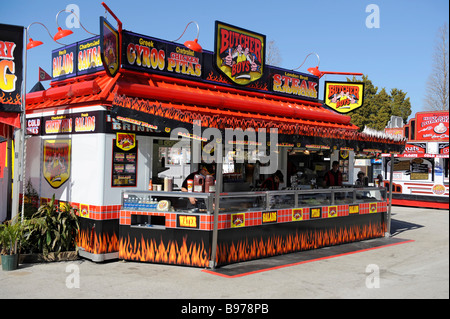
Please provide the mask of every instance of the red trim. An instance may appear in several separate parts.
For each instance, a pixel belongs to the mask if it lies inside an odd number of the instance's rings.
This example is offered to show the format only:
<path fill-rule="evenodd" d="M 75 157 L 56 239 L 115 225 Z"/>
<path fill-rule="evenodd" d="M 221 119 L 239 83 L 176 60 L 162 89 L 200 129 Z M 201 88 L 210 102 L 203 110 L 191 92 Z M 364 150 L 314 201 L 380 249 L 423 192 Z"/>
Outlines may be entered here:
<path fill-rule="evenodd" d="M 388 247 L 394 246 L 402 244 L 414 242 L 414 240 L 407 240 L 402 242 L 390 244 L 382 246 L 364 249 L 351 252 L 318 258 L 285 265 L 273 267 L 256 271 L 252 271 L 245 273 L 231 276 L 218 273 L 205 269 L 201 270 L 204 272 L 215 275 L 227 278 L 235 278 L 263 272 L 285 268 L 318 261 L 330 259 L 354 254 L 373 250 Z"/>
<path fill-rule="evenodd" d="M 18 128 L 22 127 L 21 126 L 20 119 L 20 113 L 12 112 L 0 112 L 0 123 L 7 124 L 5 125 L 12 126 Z"/>
<path fill-rule="evenodd" d="M 418 201 L 414 200 L 398 199 L 392 199 L 392 204 L 395 205 L 403 206 L 418 207 L 428 208 L 445 209 L 449 209 L 449 203 L 447 202 Z"/>

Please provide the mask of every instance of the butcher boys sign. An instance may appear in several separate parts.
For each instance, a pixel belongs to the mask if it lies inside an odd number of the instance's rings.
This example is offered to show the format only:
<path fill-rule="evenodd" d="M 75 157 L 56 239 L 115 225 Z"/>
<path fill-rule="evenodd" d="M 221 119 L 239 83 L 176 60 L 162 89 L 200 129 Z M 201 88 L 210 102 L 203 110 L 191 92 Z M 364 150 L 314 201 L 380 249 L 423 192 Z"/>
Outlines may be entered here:
<path fill-rule="evenodd" d="M 0 112 L 21 112 L 22 96 L 22 81 L 23 77 L 22 73 L 23 67 L 23 35 L 24 29 L 23 27 L 1 24 L 0 25 Z"/>
<path fill-rule="evenodd" d="M 235 84 L 246 85 L 259 79 L 263 76 L 264 71 L 265 51 L 265 43 L 266 39 L 264 35 L 252 32 L 242 29 L 220 22 L 216 21 L 215 36 L 215 63 L 218 70 Z"/>
<path fill-rule="evenodd" d="M 364 89 L 364 84 L 361 82 L 352 83 L 354 82 L 330 82 L 326 81 L 325 84 L 325 89 L 324 104 L 339 113 L 347 113 L 355 110 L 363 105 Z"/>

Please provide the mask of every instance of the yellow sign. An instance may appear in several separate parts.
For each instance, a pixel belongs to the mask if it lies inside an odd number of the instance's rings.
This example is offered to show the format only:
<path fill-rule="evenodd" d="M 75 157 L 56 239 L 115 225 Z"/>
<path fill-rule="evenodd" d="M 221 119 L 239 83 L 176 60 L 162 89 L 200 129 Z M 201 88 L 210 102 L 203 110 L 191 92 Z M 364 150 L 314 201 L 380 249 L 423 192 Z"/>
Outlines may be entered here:
<path fill-rule="evenodd" d="M 89 218 L 89 205 L 84 204 L 80 204 L 79 211 L 80 217 Z"/>
<path fill-rule="evenodd" d="M 349 205 L 349 214 L 359 214 L 359 205 Z"/>
<path fill-rule="evenodd" d="M 325 89 L 324 104 L 339 113 L 346 113 L 351 112 L 355 110 L 363 105 L 364 95 L 364 84 L 361 82 L 331 82 L 327 81 L 325 84 Z"/>
<path fill-rule="evenodd" d="M 265 48 L 266 36 L 217 21 L 216 24 L 215 47 L 215 63 L 220 72 L 233 82 L 242 85 L 246 85 L 259 79 L 263 76 L 265 64 Z"/>
<path fill-rule="evenodd" d="M 198 228 L 198 216 L 194 215 L 193 216 L 183 215 L 178 215 L 178 227 L 194 228 Z"/>
<path fill-rule="evenodd" d="M 43 175 L 45 179 L 50 185 L 53 188 L 58 188 L 68 180 L 70 176 L 71 168 L 71 140 L 45 140 L 43 148 Z"/>
<path fill-rule="evenodd" d="M 132 133 L 116 133 L 116 146 L 125 151 L 128 151 L 132 149 L 136 146 L 136 135 Z"/>
<path fill-rule="evenodd" d="M 338 215 L 338 210 L 337 206 L 332 206 L 328 207 L 328 217 L 330 218 L 337 217 Z"/>
<path fill-rule="evenodd" d="M 369 206 L 369 213 L 377 213 L 377 203 L 370 203 Z"/>
<path fill-rule="evenodd" d="M 303 209 L 301 208 L 297 208 L 299 209 L 293 209 L 292 212 L 292 220 L 294 221 L 298 221 L 303 220 Z"/>
<path fill-rule="evenodd" d="M 237 214 L 232 214 L 231 217 L 231 226 L 232 228 L 243 227 L 245 226 L 245 214 L 243 213 L 239 213 Z"/>
<path fill-rule="evenodd" d="M 262 223 L 268 223 L 277 222 L 277 212 L 275 211 L 271 212 L 263 212 L 262 215 Z"/>
<path fill-rule="evenodd" d="M 321 218 L 321 208 L 311 208 L 310 211 L 310 217 L 313 218 Z"/>

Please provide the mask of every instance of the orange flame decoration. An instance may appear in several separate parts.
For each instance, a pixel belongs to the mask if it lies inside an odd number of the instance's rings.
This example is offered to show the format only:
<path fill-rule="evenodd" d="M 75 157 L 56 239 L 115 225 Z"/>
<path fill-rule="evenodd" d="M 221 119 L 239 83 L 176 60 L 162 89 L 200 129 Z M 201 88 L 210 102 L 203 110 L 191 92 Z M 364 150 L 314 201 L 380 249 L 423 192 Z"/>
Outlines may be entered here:
<path fill-rule="evenodd" d="M 220 265 L 250 260 L 294 252 L 358 241 L 383 236 L 385 229 L 385 223 L 378 223 L 374 225 L 353 226 L 338 229 L 318 230 L 311 230 L 305 233 L 290 234 L 286 236 L 274 235 L 266 239 L 242 240 L 236 243 L 219 243 L 217 250 L 217 263 Z M 201 267 L 207 267 L 210 254 L 205 247 L 205 243 L 191 243 L 188 248 L 187 241 L 187 237 L 184 237 L 181 245 L 174 241 L 169 241 L 166 246 L 162 240 L 158 243 L 153 239 L 144 239 L 142 235 L 140 242 L 136 238 L 132 241 L 129 236 L 120 240 L 119 255 L 120 259 L 148 262 L 182 265 Z"/>
<path fill-rule="evenodd" d="M 312 230 L 304 233 L 289 234 L 283 238 L 283 236 L 275 235 L 265 240 L 254 240 L 250 243 L 241 241 L 236 244 L 227 245 L 221 244 L 217 246 L 218 264 L 225 264 L 284 254 L 300 251 L 307 250 L 353 242 L 371 238 L 382 237 L 385 231 L 385 224 L 378 223 L 376 226 L 371 224 L 361 226 L 357 225 L 338 229 Z"/>
<path fill-rule="evenodd" d="M 113 252 L 117 252 L 119 249 L 119 241 L 116 233 L 111 236 L 108 234 L 102 233 L 104 234 L 98 234 L 93 231 L 84 230 L 80 230 L 78 234 L 77 243 L 78 246 L 83 248 L 87 252 L 95 254 L 101 254 Z"/>
<path fill-rule="evenodd" d="M 251 242 L 245 241 L 239 241 L 235 246 L 234 242 L 230 245 L 218 244 L 218 264 L 225 264 L 244 261 L 294 252 L 313 249 L 369 239 L 383 236 L 385 232 L 385 224 L 379 223 L 375 225 L 370 224 L 361 226 L 357 225 L 338 229 L 312 230 L 305 233 L 290 234 L 284 237 L 278 235 L 274 235 L 265 240 L 261 238 L 260 240 L 255 239 Z"/>
<path fill-rule="evenodd" d="M 3 92 L 2 91 L 2 96 L 0 96 L 0 104 L 8 104 L 17 105 L 21 105 L 21 96 L 20 94 L 16 94 L 16 96 L 14 99 L 11 95 L 7 95 Z"/>
<path fill-rule="evenodd" d="M 130 237 L 120 239 L 119 256 L 120 259 L 139 261 L 172 264 L 204 267 L 208 266 L 210 254 L 206 251 L 203 241 L 201 243 L 191 243 L 188 248 L 187 241 L 187 237 L 183 237 L 183 242 L 181 246 L 175 241 L 169 241 L 166 247 L 161 239 L 159 246 L 155 239 L 146 240 L 142 237 L 139 243 L 135 238 L 132 244 Z"/>
<path fill-rule="evenodd" d="M 209 115 L 200 113 L 199 111 L 193 112 L 177 109 L 173 107 L 164 107 L 160 104 L 137 98 L 132 98 L 115 94 L 113 104 L 126 108 L 143 112 L 149 114 L 158 116 L 191 124 L 195 121 L 199 120 L 203 123 L 208 123 L 208 127 L 214 127 L 219 129 L 232 128 L 232 129 L 241 128 L 245 130 L 249 128 L 254 129 L 265 129 L 268 131 L 272 128 L 278 128 L 278 133 L 281 134 L 306 136 L 350 140 L 375 142 L 386 143 L 384 139 L 362 133 L 355 130 L 351 130 L 335 127 L 320 126 L 314 123 L 308 123 L 307 121 L 296 119 L 280 118 L 272 115 L 269 120 L 264 116 L 260 114 L 247 114 L 245 118 L 243 113 L 227 111 L 216 115 Z M 403 141 L 390 141 L 388 143 L 402 145 L 406 143 Z M 211 110 L 205 109 L 205 113 Z"/>

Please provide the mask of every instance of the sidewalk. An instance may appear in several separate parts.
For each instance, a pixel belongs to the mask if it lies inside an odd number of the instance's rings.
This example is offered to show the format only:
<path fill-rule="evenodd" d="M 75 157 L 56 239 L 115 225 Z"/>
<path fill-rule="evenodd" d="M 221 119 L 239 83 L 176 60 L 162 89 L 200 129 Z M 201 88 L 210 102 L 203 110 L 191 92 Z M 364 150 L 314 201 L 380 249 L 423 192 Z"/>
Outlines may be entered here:
<path fill-rule="evenodd" d="M 123 298 L 219 299 L 324 298 L 362 298 L 366 299 L 387 298 L 449 298 L 449 211 L 400 207 L 392 206 L 392 236 L 413 241 L 411 242 L 295 265 L 234 278 L 227 278 L 215 275 L 196 268 L 118 261 L 113 261 L 99 264 L 83 259 L 72 262 L 64 262 L 40 264 L 22 264 L 17 271 L 0 271 L 0 299 L 9 298 Z"/>

